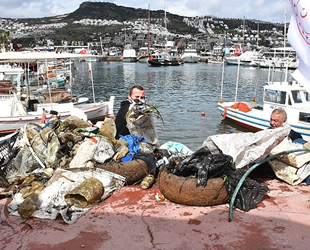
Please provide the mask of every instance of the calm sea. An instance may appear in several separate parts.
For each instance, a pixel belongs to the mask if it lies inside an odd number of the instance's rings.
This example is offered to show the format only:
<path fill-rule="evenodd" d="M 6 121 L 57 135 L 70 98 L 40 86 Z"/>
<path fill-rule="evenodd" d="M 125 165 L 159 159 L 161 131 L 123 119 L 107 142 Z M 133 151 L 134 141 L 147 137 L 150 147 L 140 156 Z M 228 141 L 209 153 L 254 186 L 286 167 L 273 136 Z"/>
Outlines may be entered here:
<path fill-rule="evenodd" d="M 175 67 L 152 67 L 147 64 L 143 63 L 101 62 L 92 62 L 93 81 L 94 83 L 96 101 L 107 100 L 113 95 L 115 96 L 114 114 L 117 113 L 121 101 L 125 99 L 131 86 L 136 84 L 141 85 L 146 89 L 147 103 L 156 106 L 164 119 L 164 123 L 159 119 L 155 119 L 156 130 L 160 145 L 168 141 L 173 141 L 182 143 L 192 150 L 198 149 L 206 138 L 211 135 L 225 133 L 231 133 L 245 131 L 243 129 L 223 120 L 219 110 L 217 108 L 217 104 L 221 97 L 221 93 L 222 75 L 224 75 L 223 88 L 222 96 L 224 101 L 234 101 L 235 99 L 238 66 L 225 66 L 223 74 L 222 65 L 218 64 L 210 64 L 201 62 L 197 64 L 185 64 Z M 241 66 L 239 76 L 238 84 L 237 101 L 250 101 L 255 97 L 256 101 L 262 103 L 263 87 L 269 76 L 269 70 Z M 90 75 L 88 71 L 89 66 L 87 62 L 75 62 L 76 74 L 75 80 L 77 84 L 73 90 L 92 98 L 92 93 Z M 276 71 L 274 79 L 284 80 L 284 72 Z M 204 112 L 205 116 L 200 115 Z"/>

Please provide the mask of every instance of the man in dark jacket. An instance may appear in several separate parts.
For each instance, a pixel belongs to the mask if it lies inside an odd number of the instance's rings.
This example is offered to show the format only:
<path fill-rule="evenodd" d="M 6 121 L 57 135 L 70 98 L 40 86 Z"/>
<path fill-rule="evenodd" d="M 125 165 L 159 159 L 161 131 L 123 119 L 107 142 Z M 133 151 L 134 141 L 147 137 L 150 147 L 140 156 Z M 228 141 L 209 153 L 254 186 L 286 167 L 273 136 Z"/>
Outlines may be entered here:
<path fill-rule="evenodd" d="M 131 104 L 134 103 L 139 104 L 139 103 L 143 104 L 145 101 L 145 92 L 143 87 L 139 85 L 134 85 L 136 86 L 131 87 L 130 92 L 127 97 L 127 99 L 121 102 L 120 108 L 116 116 L 115 122 L 117 131 L 116 135 L 116 139 L 119 139 L 120 135 L 125 136 L 125 135 L 129 135 L 130 133 L 127 127 L 126 116 L 127 113 Z"/>

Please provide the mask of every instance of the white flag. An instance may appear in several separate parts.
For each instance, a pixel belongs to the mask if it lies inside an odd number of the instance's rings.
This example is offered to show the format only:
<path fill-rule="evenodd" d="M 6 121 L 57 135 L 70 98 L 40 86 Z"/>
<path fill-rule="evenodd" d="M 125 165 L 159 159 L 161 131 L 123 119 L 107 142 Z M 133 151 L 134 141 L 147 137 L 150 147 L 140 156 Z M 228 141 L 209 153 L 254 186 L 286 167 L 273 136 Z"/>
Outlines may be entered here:
<path fill-rule="evenodd" d="M 305 86 L 309 91 L 310 87 L 310 0 L 290 0 L 291 8 L 292 15 L 288 33 L 288 40 L 291 45 L 295 50 L 299 57 L 299 65 L 297 70 L 292 74 L 295 79 L 305 85 L 307 84 L 309 86 Z"/>

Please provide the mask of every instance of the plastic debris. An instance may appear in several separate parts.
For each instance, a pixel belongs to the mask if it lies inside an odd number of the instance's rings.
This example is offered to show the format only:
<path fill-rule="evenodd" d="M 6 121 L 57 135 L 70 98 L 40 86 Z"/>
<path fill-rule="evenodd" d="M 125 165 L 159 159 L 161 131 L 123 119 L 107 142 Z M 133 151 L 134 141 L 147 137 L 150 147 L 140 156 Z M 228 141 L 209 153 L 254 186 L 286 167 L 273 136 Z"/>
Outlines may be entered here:
<path fill-rule="evenodd" d="M 154 190 L 153 192 L 155 196 L 155 199 L 158 201 L 165 201 L 165 197 L 163 196 L 159 190 Z"/>

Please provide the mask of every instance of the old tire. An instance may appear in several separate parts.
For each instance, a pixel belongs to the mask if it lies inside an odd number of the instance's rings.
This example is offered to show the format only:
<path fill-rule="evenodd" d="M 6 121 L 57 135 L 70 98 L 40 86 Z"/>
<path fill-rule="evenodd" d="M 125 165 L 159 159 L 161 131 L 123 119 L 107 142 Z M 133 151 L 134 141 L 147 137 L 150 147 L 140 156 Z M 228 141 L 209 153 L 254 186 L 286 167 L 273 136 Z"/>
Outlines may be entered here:
<path fill-rule="evenodd" d="M 165 172 L 161 172 L 159 175 L 159 188 L 164 197 L 173 202 L 180 204 L 195 206 L 206 206 L 217 205 L 221 204 L 226 203 L 228 197 L 228 193 L 225 187 L 224 182 L 222 178 L 210 178 L 205 186 L 196 187 L 197 182 L 197 178 L 191 177 L 183 177 L 177 176 L 171 173 Z"/>
<path fill-rule="evenodd" d="M 143 160 L 139 159 L 136 159 L 128 162 L 112 163 L 110 162 L 102 164 L 97 164 L 96 167 L 99 168 L 109 171 L 122 176 L 126 178 L 126 185 L 131 185 L 143 180 L 143 178 L 147 176 L 148 174 L 148 169 L 147 165 Z"/>

